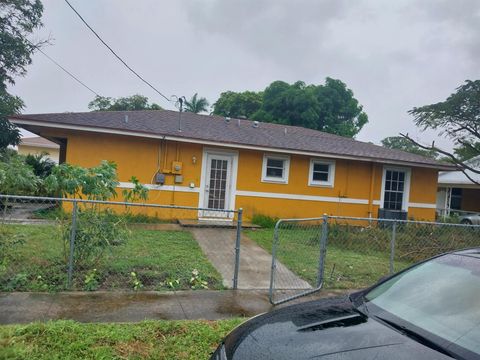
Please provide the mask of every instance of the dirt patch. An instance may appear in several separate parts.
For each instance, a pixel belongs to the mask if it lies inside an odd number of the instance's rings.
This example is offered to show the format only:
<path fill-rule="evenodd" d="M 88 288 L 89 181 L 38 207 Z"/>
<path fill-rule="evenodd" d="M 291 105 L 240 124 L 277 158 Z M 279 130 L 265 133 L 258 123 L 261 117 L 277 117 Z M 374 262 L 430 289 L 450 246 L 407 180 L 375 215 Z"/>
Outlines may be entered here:
<path fill-rule="evenodd" d="M 128 359 L 132 357 L 147 358 L 150 354 L 153 347 L 152 345 L 139 340 L 123 342 L 115 345 L 115 351 L 120 358 L 124 359 Z"/>

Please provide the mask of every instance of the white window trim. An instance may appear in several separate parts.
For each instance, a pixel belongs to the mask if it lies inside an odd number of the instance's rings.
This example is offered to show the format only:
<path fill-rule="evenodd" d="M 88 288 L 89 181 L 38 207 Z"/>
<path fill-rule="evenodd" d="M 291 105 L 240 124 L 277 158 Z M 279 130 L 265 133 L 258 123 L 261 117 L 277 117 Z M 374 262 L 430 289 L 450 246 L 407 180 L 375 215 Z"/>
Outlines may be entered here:
<path fill-rule="evenodd" d="M 290 164 L 290 156 L 288 155 L 268 154 L 264 154 L 263 159 L 262 170 L 262 174 L 261 181 L 271 183 L 288 184 Z M 283 176 L 282 178 L 272 177 L 267 176 L 267 159 L 274 159 L 281 160 L 285 161 Z"/>
<path fill-rule="evenodd" d="M 382 186 L 381 191 L 380 208 L 384 209 L 385 192 L 386 174 L 387 170 L 397 171 L 401 171 L 405 172 L 405 183 L 402 202 L 402 211 L 408 211 L 409 207 L 410 183 L 411 185 L 411 168 L 397 167 L 393 167 L 387 166 L 383 168 Z"/>
<path fill-rule="evenodd" d="M 331 160 L 327 160 L 319 158 L 311 158 L 310 161 L 308 184 L 309 186 L 324 187 L 334 187 L 335 171 L 335 161 Z M 313 180 L 313 176 L 314 164 L 318 164 L 329 165 L 328 181 L 317 181 Z"/>

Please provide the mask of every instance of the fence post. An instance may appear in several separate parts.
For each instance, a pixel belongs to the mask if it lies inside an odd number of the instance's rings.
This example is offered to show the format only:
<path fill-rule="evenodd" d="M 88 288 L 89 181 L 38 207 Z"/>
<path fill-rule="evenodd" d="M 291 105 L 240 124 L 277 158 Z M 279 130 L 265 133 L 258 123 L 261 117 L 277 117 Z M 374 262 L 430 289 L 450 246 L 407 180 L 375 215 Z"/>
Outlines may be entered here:
<path fill-rule="evenodd" d="M 280 225 L 282 222 L 282 220 L 278 220 L 276 224 L 275 224 L 273 240 L 272 247 L 272 254 L 271 271 L 270 276 L 269 295 L 269 299 L 271 304 L 274 304 L 273 294 L 274 290 L 275 275 L 276 267 L 276 252 L 279 240 L 279 229 Z"/>
<path fill-rule="evenodd" d="M 233 289 L 237 290 L 238 286 L 238 279 L 240 260 L 240 249 L 241 237 L 242 225 L 243 209 L 239 208 L 238 212 L 237 223 L 236 244 L 235 242 L 235 265 L 234 270 L 233 285 Z"/>
<path fill-rule="evenodd" d="M 69 250 L 70 250 L 69 254 L 68 269 L 67 288 L 71 290 L 72 282 L 73 271 L 74 255 L 74 246 L 76 234 L 76 230 L 77 224 L 76 222 L 77 218 L 77 201 L 73 201 L 72 220 L 70 238 L 70 245 Z"/>
<path fill-rule="evenodd" d="M 323 215 L 322 226 L 320 246 L 320 251 L 319 264 L 317 282 L 317 288 L 322 286 L 323 285 L 324 275 L 325 257 L 326 253 L 326 248 L 328 236 L 328 216 L 329 215 L 325 214 Z"/>
<path fill-rule="evenodd" d="M 390 267 L 389 272 L 390 270 L 390 275 L 394 273 L 394 263 L 395 253 L 396 233 L 396 229 L 397 225 L 396 221 L 394 221 L 392 226 L 392 230 L 390 246 Z"/>

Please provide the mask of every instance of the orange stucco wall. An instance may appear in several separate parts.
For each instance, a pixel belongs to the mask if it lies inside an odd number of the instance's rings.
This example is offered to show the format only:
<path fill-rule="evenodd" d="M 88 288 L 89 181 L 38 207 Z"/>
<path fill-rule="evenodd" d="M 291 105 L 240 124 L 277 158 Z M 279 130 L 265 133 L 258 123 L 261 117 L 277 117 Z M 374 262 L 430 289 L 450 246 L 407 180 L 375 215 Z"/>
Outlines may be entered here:
<path fill-rule="evenodd" d="M 243 207 L 247 219 L 256 213 L 276 217 L 304 217 L 319 216 L 325 213 L 336 215 L 365 217 L 377 215 L 381 193 L 383 170 L 383 165 L 367 162 L 336 159 L 335 164 L 335 174 L 333 187 L 308 186 L 310 156 L 291 155 L 289 178 L 288 184 L 269 183 L 261 181 L 262 165 L 264 153 L 260 151 L 238 149 L 238 169 L 237 182 L 235 187 L 236 191 L 281 194 L 292 194 L 308 196 L 327 197 L 325 201 L 318 201 L 237 195 L 235 199 L 235 208 Z M 199 190 L 201 183 L 203 146 L 199 144 L 168 142 L 156 139 L 139 138 L 116 135 L 49 130 L 41 135 L 67 138 L 66 162 L 88 167 L 98 165 L 101 160 L 109 160 L 117 163 L 120 182 L 128 182 L 131 176 L 135 176 L 144 184 L 154 184 L 153 178 L 157 170 L 171 170 L 173 160 L 183 163 L 183 181 L 175 185 L 182 187 L 184 191 L 151 190 L 149 197 L 150 203 L 199 206 Z M 435 205 L 437 184 L 437 171 L 433 169 L 411 168 L 410 203 Z M 435 216 L 435 208 L 410 207 L 408 211 L 409 218 L 433 220 Z M 166 210 L 162 212 L 163 217 L 177 217 L 193 218 L 198 215 L 190 210 L 168 215 Z M 167 173 L 165 185 L 175 186 L 173 175 Z M 158 214 L 160 210 L 151 210 L 149 214 Z M 184 188 L 194 188 L 191 193 Z M 350 203 L 352 199 L 361 203 Z"/>

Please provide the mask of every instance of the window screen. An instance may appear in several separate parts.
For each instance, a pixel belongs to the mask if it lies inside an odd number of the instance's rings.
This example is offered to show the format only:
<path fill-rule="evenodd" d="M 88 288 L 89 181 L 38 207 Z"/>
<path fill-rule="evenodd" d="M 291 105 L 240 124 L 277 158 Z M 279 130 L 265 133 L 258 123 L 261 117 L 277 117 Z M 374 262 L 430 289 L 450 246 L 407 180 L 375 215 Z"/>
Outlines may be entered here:
<path fill-rule="evenodd" d="M 266 171 L 266 175 L 267 177 L 276 178 L 282 179 L 284 177 L 284 173 L 285 161 L 287 161 L 283 159 L 267 158 Z"/>
<path fill-rule="evenodd" d="M 385 182 L 384 197 L 384 209 L 395 210 L 402 210 L 403 206 L 403 201 L 405 188 L 405 184 L 406 174 L 404 171 L 390 170 L 386 170 Z"/>
<path fill-rule="evenodd" d="M 329 164 L 318 163 L 314 163 L 313 166 L 312 177 L 312 181 L 315 182 L 328 182 L 329 180 L 330 166 Z"/>

